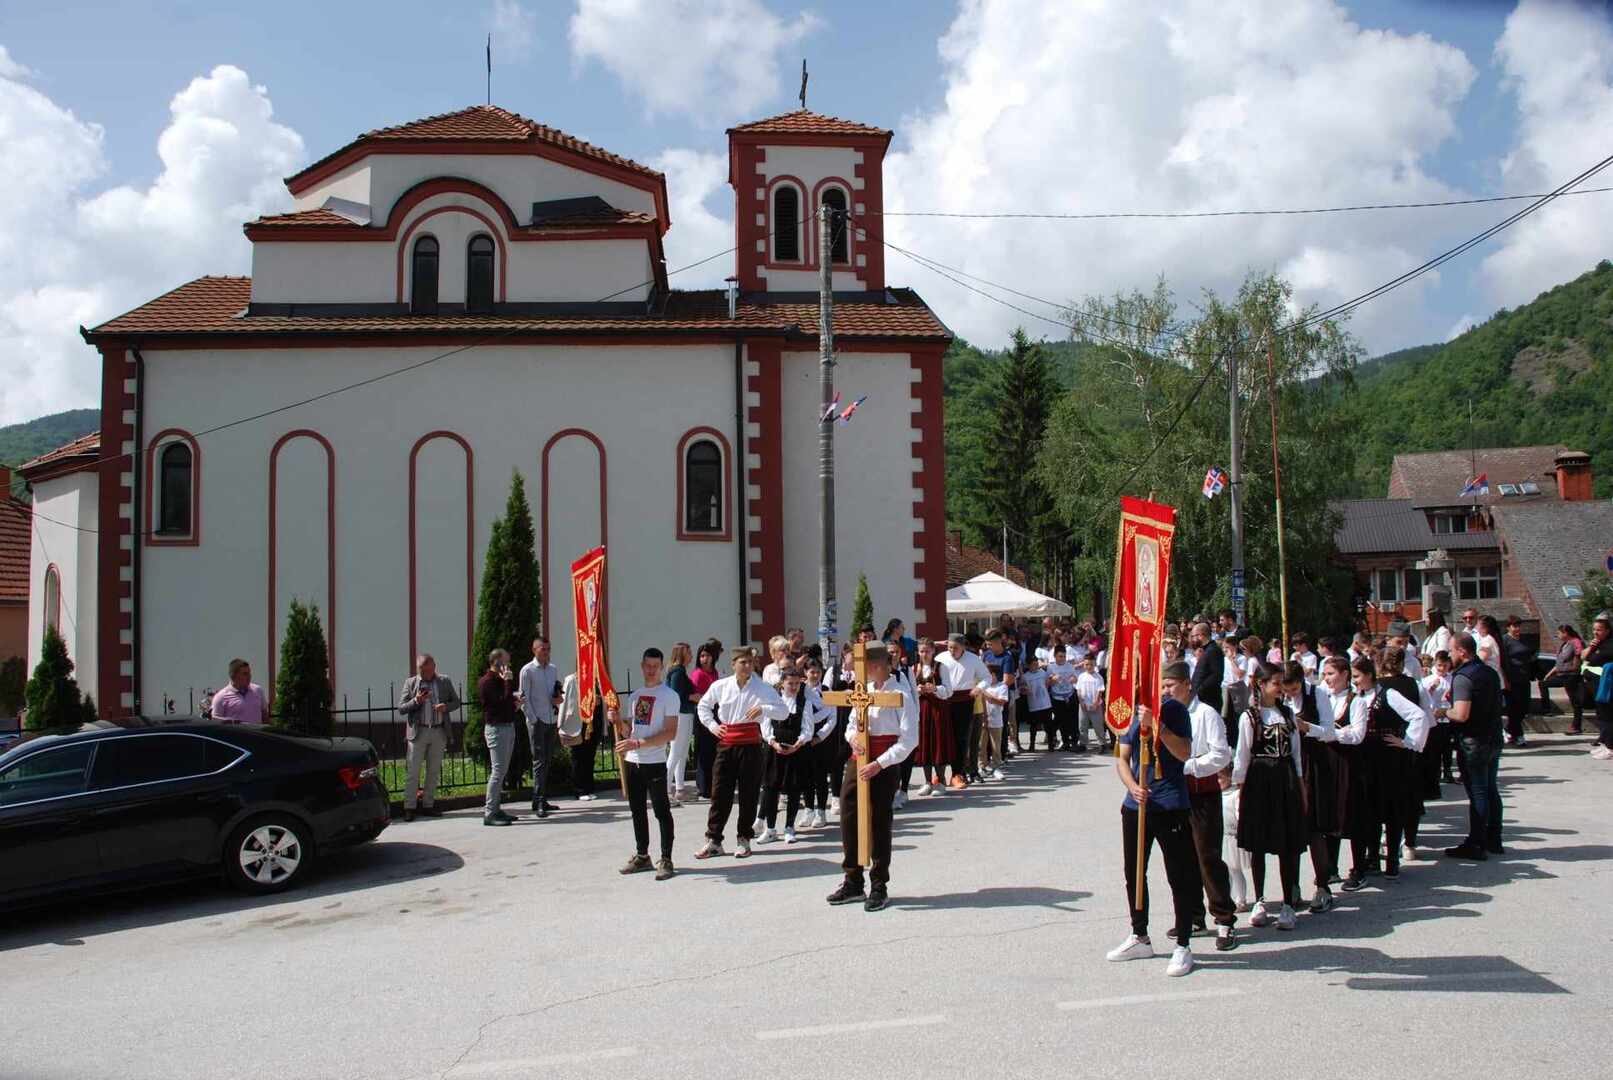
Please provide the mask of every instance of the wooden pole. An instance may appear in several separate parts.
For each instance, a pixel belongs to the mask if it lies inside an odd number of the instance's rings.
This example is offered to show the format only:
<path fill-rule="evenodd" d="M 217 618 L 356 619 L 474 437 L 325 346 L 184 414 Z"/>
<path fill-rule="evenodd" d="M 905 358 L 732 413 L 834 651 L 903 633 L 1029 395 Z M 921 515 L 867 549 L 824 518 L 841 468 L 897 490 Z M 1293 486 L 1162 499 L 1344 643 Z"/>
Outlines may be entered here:
<path fill-rule="evenodd" d="M 1277 389 L 1274 366 L 1274 347 L 1268 331 L 1268 397 L 1270 412 L 1277 540 L 1282 653 L 1285 659 L 1288 655 L 1289 643 L 1288 610 L 1286 587 L 1286 567 L 1280 463 L 1278 440 L 1278 418 Z"/>
<path fill-rule="evenodd" d="M 1146 820 L 1147 800 L 1139 801 L 1136 862 L 1134 910 L 1142 911 L 1145 903 L 1146 883 Z M 1139 781 L 1146 789 L 1148 785 L 1147 775 L 1151 758 L 1151 740 L 1138 739 L 1139 767 L 1138 771 Z"/>

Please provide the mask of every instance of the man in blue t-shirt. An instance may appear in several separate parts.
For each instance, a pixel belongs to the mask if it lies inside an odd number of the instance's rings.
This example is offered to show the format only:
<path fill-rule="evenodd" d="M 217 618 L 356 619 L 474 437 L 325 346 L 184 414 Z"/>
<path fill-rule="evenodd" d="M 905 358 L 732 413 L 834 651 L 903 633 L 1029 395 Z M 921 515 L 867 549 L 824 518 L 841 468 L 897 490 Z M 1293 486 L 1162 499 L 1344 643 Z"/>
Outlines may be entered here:
<path fill-rule="evenodd" d="M 1155 956 L 1148 932 L 1148 898 L 1145 884 L 1143 905 L 1134 906 L 1140 873 L 1145 881 L 1147 862 L 1154 842 L 1159 842 L 1173 898 L 1177 946 L 1165 973 L 1174 977 L 1188 974 L 1193 968 L 1190 941 L 1201 885 L 1191 828 L 1189 794 L 1182 763 L 1191 756 L 1191 723 L 1186 706 L 1169 697 L 1161 704 L 1157 744 L 1154 740 L 1154 721 L 1147 707 L 1139 707 L 1131 728 L 1119 741 L 1115 769 L 1127 792 L 1121 808 L 1127 902 L 1133 931 L 1122 944 L 1107 954 L 1107 959 L 1116 962 Z M 1145 783 L 1139 776 L 1141 740 L 1150 740 L 1150 763 Z M 1186 665 L 1178 662 L 1167 667 L 1165 677 L 1187 680 Z M 1140 868 L 1138 864 L 1139 817 L 1143 820 L 1144 846 Z M 1139 804 L 1146 804 L 1146 814 L 1139 815 Z"/>

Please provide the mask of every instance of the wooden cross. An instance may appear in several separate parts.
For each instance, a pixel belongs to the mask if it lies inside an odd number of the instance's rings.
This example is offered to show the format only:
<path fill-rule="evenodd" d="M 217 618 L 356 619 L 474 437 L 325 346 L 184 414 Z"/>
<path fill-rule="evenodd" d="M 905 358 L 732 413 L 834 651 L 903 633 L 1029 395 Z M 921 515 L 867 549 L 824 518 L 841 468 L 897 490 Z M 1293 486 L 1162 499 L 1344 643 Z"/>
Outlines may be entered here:
<path fill-rule="evenodd" d="M 901 693 L 874 690 L 870 692 L 867 686 L 866 647 L 861 641 L 853 647 L 853 683 L 850 690 L 824 691 L 820 695 L 825 705 L 853 708 L 855 728 L 864 748 L 864 755 L 857 756 L 858 864 L 866 868 L 872 864 L 872 824 L 869 782 L 860 776 L 861 768 L 872 760 L 867 711 L 869 706 L 901 708 L 904 699 Z"/>

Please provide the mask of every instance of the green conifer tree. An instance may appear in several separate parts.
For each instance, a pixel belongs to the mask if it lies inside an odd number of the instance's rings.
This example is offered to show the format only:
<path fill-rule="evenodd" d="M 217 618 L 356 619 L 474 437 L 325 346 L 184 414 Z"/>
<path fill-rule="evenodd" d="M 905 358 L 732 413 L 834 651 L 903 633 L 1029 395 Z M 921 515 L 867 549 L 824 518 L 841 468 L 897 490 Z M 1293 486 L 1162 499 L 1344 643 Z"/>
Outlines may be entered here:
<path fill-rule="evenodd" d="M 873 624 L 874 609 L 868 584 L 865 574 L 859 573 L 857 589 L 850 626 L 848 628 L 848 640 L 854 640 L 858 632 L 865 626 Z"/>
<path fill-rule="evenodd" d="M 487 669 L 489 655 L 496 647 L 509 651 L 513 667 L 518 669 L 529 657 L 531 642 L 538 632 L 541 615 L 541 581 L 535 546 L 535 529 L 521 474 L 514 471 L 503 517 L 495 521 L 485 556 L 478 605 L 478 616 L 466 675 L 467 719 L 464 738 L 466 753 L 479 761 L 487 761 L 482 712 L 476 702 L 475 683 Z M 531 752 L 524 723 L 515 724 L 516 743 L 507 779 L 507 786 L 514 789 L 530 771 Z"/>
<path fill-rule="evenodd" d="M 330 735 L 333 729 L 333 692 L 330 680 L 329 653 L 317 606 L 292 598 L 282 639 L 275 685 L 275 701 L 276 725 L 301 734 Z"/>
<path fill-rule="evenodd" d="M 26 729 L 37 730 L 76 725 L 82 721 L 82 704 L 80 690 L 72 674 L 75 666 L 68 655 L 65 642 L 55 627 L 47 626 L 44 633 L 40 659 L 26 687 L 25 693 L 27 706 Z"/>

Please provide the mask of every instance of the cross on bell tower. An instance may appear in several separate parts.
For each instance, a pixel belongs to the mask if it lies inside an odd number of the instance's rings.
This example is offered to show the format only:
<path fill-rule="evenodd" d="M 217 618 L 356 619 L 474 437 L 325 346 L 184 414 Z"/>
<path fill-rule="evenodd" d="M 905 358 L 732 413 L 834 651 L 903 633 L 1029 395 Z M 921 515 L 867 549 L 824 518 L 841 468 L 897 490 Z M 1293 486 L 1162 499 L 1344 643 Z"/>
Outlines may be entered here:
<path fill-rule="evenodd" d="M 807 67 L 807 62 L 804 57 L 802 63 L 801 80 L 799 98 L 802 110 L 806 110 L 807 88 L 809 77 Z"/>

